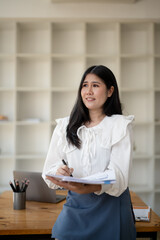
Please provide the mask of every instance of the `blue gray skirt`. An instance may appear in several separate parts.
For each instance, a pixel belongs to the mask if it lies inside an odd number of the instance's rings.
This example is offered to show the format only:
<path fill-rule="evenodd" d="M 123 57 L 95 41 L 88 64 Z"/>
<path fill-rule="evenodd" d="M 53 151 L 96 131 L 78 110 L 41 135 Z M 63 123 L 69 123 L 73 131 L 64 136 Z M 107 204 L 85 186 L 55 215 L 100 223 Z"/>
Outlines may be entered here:
<path fill-rule="evenodd" d="M 69 191 L 68 193 L 67 200 L 63 207 L 63 208 L 54 225 L 52 231 L 52 238 L 58 238 L 58 240 L 136 240 L 136 231 L 134 222 L 134 218 L 132 208 L 130 197 L 129 189 L 126 189 L 122 195 L 118 197 L 111 196 L 105 193 L 98 195 L 93 193 L 89 194 L 79 194 Z"/>

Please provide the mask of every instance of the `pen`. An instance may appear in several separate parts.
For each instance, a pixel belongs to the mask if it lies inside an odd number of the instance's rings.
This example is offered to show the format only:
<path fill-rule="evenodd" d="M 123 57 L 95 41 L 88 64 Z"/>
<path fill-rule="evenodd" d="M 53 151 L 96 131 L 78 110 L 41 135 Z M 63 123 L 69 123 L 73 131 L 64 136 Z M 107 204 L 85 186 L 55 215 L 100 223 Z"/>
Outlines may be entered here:
<path fill-rule="evenodd" d="M 62 159 L 63 164 L 67 166 L 68 166 L 64 159 Z M 71 175 L 70 173 L 70 177 L 73 177 L 72 173 Z"/>

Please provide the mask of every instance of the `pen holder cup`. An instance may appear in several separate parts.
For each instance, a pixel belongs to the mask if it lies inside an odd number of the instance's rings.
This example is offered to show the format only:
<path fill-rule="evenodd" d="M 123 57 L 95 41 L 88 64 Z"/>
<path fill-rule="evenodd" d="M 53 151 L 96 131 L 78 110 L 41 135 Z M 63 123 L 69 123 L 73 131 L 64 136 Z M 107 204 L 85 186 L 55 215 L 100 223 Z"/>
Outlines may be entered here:
<path fill-rule="evenodd" d="M 21 210 L 26 208 L 26 192 L 13 192 L 13 209 L 16 210 Z"/>

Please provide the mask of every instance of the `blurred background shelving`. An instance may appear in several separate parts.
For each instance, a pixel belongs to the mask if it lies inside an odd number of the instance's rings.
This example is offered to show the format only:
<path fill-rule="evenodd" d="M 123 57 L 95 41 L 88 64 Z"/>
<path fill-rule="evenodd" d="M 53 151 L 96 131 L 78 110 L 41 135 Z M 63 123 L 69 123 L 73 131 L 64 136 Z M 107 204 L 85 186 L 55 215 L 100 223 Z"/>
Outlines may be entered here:
<path fill-rule="evenodd" d="M 133 169 L 130 184 L 130 188 L 139 194 L 146 203 L 152 206 L 155 211 L 160 214 L 159 204 L 160 200 L 160 180 L 159 176 L 160 166 L 160 106 L 160 22 L 152 21 L 99 21 L 93 20 L 87 21 L 83 20 L 77 21 L 72 20 L 64 21 L 52 20 L 44 21 L 40 20 L 20 20 L 0 20 L 0 115 L 6 116 L 8 120 L 0 122 L 0 192 L 8 188 L 8 179 L 12 179 L 12 173 L 13 169 L 33 171 L 42 171 L 51 136 L 55 125 L 55 119 L 69 115 L 76 98 L 77 89 L 82 75 L 86 68 L 94 64 L 103 64 L 109 67 L 114 73 L 117 79 L 120 91 L 120 95 L 124 110 L 124 114 L 135 114 L 134 133 L 134 150 Z"/>

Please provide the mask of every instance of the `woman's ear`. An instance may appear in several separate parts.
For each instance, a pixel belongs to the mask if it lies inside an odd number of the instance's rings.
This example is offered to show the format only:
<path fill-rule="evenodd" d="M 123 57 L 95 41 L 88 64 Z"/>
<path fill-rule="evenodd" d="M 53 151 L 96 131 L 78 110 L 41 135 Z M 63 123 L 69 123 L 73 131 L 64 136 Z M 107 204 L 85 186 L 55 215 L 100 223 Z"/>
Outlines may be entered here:
<path fill-rule="evenodd" d="M 111 97 L 114 91 L 114 86 L 111 86 L 107 93 L 108 93 L 108 97 Z"/>

